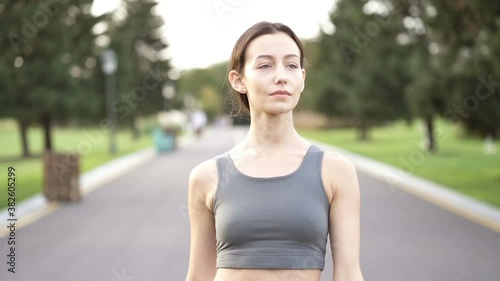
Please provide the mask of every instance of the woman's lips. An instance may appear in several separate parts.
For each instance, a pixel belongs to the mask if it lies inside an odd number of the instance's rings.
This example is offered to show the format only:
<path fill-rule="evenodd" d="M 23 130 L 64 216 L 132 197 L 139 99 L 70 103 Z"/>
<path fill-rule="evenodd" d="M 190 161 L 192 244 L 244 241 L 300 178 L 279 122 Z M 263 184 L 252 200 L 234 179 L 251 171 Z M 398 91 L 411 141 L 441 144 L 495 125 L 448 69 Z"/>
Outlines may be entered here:
<path fill-rule="evenodd" d="M 278 95 L 289 96 L 291 95 L 288 91 L 278 90 L 280 91 L 276 91 L 272 93 L 271 92 L 271 96 Z"/>

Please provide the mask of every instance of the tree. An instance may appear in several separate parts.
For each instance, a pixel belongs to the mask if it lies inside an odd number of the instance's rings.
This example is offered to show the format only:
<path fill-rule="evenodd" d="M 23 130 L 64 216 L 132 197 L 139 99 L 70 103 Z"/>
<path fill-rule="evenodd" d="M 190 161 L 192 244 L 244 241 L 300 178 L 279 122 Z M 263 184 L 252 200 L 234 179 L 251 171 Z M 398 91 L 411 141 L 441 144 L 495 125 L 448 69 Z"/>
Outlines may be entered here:
<path fill-rule="evenodd" d="M 421 117 L 424 121 L 426 132 L 426 148 L 429 152 L 433 153 L 437 151 L 437 143 L 435 135 L 435 130 L 434 121 L 436 117 L 444 113 L 448 98 L 444 86 L 442 74 L 438 68 L 436 59 L 431 52 L 436 52 L 437 46 L 432 37 L 432 33 L 425 24 L 429 17 L 436 16 L 430 12 L 431 7 L 427 1 L 393 1 L 393 5 L 399 5 L 400 16 L 398 24 L 402 27 L 402 31 L 398 36 L 400 43 L 405 45 L 410 49 L 407 58 L 408 64 L 408 74 L 411 80 L 407 85 L 405 91 L 408 104 L 414 115 Z"/>
<path fill-rule="evenodd" d="M 368 139 L 368 132 L 370 127 L 396 118 L 400 118 L 408 115 L 403 93 L 405 86 L 409 79 L 405 71 L 405 60 L 408 50 L 405 46 L 397 44 L 396 38 L 401 29 L 398 23 L 399 12 L 389 5 L 383 5 L 379 1 L 345 0 L 338 0 L 336 7 L 330 15 L 330 19 L 335 28 L 332 34 L 322 32 L 318 40 L 319 48 L 319 54 L 314 63 L 317 73 L 321 73 L 316 83 L 320 84 L 319 91 L 318 110 L 330 116 L 342 116 L 355 119 L 359 132 L 358 137 L 361 141 Z M 378 9 L 374 9 L 373 2 L 379 2 Z"/>
<path fill-rule="evenodd" d="M 20 23 L 19 19 L 23 17 L 27 4 L 23 1 L 8 1 L 1 5 L 0 12 L 0 24 L 2 28 L 0 39 L 0 52 L 3 56 L 0 56 L 0 118 L 10 117 L 16 119 L 18 124 L 21 137 L 22 157 L 28 157 L 31 155 L 28 144 L 27 135 L 27 129 L 30 121 L 35 119 L 32 112 L 27 107 L 15 106 L 18 104 L 27 103 L 21 93 L 25 91 L 26 80 L 22 74 L 17 68 L 21 67 L 24 63 L 22 55 L 26 53 L 28 54 L 32 52 L 32 47 L 26 49 L 19 45 L 24 45 L 29 39 L 21 34 L 19 34 L 19 29 L 16 25 Z"/>
<path fill-rule="evenodd" d="M 500 3 L 482 0 L 470 1 L 443 2 L 435 0 L 431 2 L 436 11 L 436 16 L 428 19 L 427 23 L 432 30 L 439 47 L 439 52 L 435 55 L 439 58 L 440 68 L 445 75 L 445 82 L 449 87 L 452 99 L 445 113 L 445 117 L 453 121 L 459 121 L 470 132 L 476 133 L 482 136 L 490 136 L 497 139 L 500 129 L 500 94 L 498 90 L 500 78 L 500 55 L 497 51 L 500 47 L 500 27 L 498 23 L 498 16 L 500 12 Z"/>
<path fill-rule="evenodd" d="M 91 31 L 94 25 L 100 19 L 90 16 L 91 0 L 78 1 L 74 0 L 45 2 L 35 1 L 8 1 L 3 4 L 1 10 L 0 23 L 7 36 L 2 36 L 0 49 L 6 53 L 1 59 L 2 64 L 0 74 L 2 81 L 0 94 L 6 102 L 1 105 L 2 117 L 9 117 L 17 119 L 20 125 L 23 142 L 23 156 L 29 156 L 26 138 L 26 130 L 29 122 L 39 122 L 44 129 L 45 151 L 52 151 L 51 124 L 56 121 L 63 122 L 69 119 L 95 114 L 101 99 L 94 90 L 91 82 L 96 64 L 96 59 L 93 46 L 94 37 Z"/>
<path fill-rule="evenodd" d="M 208 120 L 214 120 L 217 115 L 220 115 L 223 110 L 223 103 L 219 94 L 216 89 L 211 86 L 204 86 L 200 92 L 200 97 L 201 109 L 206 112 Z"/>
<path fill-rule="evenodd" d="M 120 82 L 117 86 L 117 97 L 114 108 L 121 122 L 129 125 L 136 138 L 139 134 L 136 124 L 136 117 L 143 115 L 147 115 L 158 112 L 163 109 L 163 103 L 162 89 L 164 84 L 169 82 L 175 85 L 175 81 L 169 81 L 168 73 L 171 69 L 169 61 L 162 53 L 168 47 L 161 35 L 160 29 L 164 23 L 162 17 L 155 12 L 157 1 L 151 0 L 138 1 L 134 0 L 127 0 L 122 2 L 122 6 L 113 14 L 108 15 L 106 22 L 109 26 L 108 35 L 111 39 L 110 47 L 117 51 L 119 61 L 116 75 Z"/>
<path fill-rule="evenodd" d="M 300 110 L 304 109 L 306 110 L 315 111 L 317 106 L 319 97 L 317 93 L 321 90 L 321 85 L 320 80 L 321 72 L 318 72 L 315 63 L 318 59 L 319 51 L 319 46 L 317 38 L 312 39 L 306 39 L 302 41 L 304 48 L 304 67 L 307 73 L 306 81 L 306 85 L 301 95 L 301 99 L 299 102 L 299 106 Z"/>
<path fill-rule="evenodd" d="M 409 66 L 411 81 L 406 89 L 407 98 L 413 112 L 424 120 L 426 125 L 428 150 L 432 152 L 438 151 L 434 133 L 434 118 L 440 115 L 451 121 L 463 124 L 469 131 L 496 137 L 500 121 L 498 93 L 495 89 L 500 83 L 495 83 L 500 76 L 498 71 L 500 67 L 498 53 L 493 51 L 500 47 L 497 19 L 500 11 L 500 4 L 483 1 L 450 1 L 428 0 L 402 1 L 394 0 L 392 3 L 401 7 L 400 25 L 405 28 L 399 37 L 410 47 Z"/>
<path fill-rule="evenodd" d="M 234 101 L 230 96 L 230 86 L 227 80 L 228 71 L 227 70 L 227 62 L 222 62 L 203 69 L 192 69 L 184 72 L 179 81 L 179 91 L 183 94 L 189 94 L 200 101 L 201 101 L 203 109 L 207 111 L 209 117 L 212 118 L 220 114 L 224 111 L 224 106 Z M 232 106 L 228 105 L 225 110 L 231 111 L 233 109 L 227 108 Z"/>

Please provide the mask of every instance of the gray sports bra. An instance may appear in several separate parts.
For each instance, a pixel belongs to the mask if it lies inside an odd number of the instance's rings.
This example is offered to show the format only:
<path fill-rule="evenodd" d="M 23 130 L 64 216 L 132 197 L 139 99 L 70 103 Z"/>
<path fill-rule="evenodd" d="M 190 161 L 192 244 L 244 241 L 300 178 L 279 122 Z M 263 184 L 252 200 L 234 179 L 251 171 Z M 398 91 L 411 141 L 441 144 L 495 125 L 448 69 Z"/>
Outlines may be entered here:
<path fill-rule="evenodd" d="M 299 168 L 288 175 L 266 178 L 259 178 L 248 176 L 238 171 L 231 159 L 228 152 L 215 157 L 218 170 L 218 184 L 214 199 L 214 214 L 216 233 L 217 259 L 217 268 L 249 268 L 272 269 L 324 269 L 328 229 L 329 203 L 323 187 L 321 175 L 321 165 L 324 151 L 312 144 L 308 150 Z"/>

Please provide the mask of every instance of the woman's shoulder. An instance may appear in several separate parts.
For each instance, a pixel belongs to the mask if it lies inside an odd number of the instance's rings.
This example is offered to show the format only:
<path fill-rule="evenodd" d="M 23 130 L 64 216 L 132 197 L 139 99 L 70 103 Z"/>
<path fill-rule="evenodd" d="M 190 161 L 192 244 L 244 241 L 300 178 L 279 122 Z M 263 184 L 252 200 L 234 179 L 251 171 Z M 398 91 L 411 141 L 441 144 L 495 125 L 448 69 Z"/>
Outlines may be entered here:
<path fill-rule="evenodd" d="M 202 180 L 207 177 L 209 177 L 213 174 L 217 174 L 217 163 L 214 156 L 214 158 L 209 159 L 202 162 L 198 164 L 191 169 L 190 177 L 194 177 L 194 178 Z"/>
<path fill-rule="evenodd" d="M 193 167 L 190 173 L 189 177 L 190 185 L 193 186 L 200 186 L 200 188 L 207 186 L 207 184 L 211 183 L 217 180 L 217 166 L 216 162 L 215 157 L 210 159 L 209 159 L 202 162 Z"/>
<path fill-rule="evenodd" d="M 325 149 L 323 160 L 323 170 L 326 171 L 329 176 L 330 174 L 329 180 L 332 185 L 336 190 L 339 186 L 344 186 L 344 183 L 349 182 L 356 178 L 357 178 L 356 171 L 354 164 L 346 157 L 340 153 L 333 151 L 326 151 Z"/>
<path fill-rule="evenodd" d="M 324 153 L 324 160 L 327 164 L 332 166 L 333 167 L 341 168 L 345 168 L 349 169 L 354 167 L 353 163 L 346 157 L 340 153 L 338 152 L 325 150 Z"/>
<path fill-rule="evenodd" d="M 198 164 L 194 167 L 192 169 L 190 175 L 190 177 L 192 177 L 199 180 L 205 180 L 208 178 L 212 178 L 217 177 L 218 170 L 218 166 L 217 162 L 218 162 L 220 158 L 227 158 L 230 152 L 234 151 L 234 147 L 229 150 L 228 150 Z"/>

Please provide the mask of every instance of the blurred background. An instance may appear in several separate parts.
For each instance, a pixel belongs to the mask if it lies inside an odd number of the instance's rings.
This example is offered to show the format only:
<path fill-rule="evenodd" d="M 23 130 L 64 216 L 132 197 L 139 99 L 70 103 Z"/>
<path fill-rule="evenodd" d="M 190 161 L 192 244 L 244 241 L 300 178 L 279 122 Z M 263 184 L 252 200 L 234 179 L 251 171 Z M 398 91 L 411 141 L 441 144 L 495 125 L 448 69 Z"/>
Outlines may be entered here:
<path fill-rule="evenodd" d="M 47 173 L 54 169 L 56 177 L 71 175 L 63 179 L 72 186 L 79 173 L 90 179 L 100 167 L 138 152 L 176 150 L 178 138 L 195 140 L 193 145 L 174 153 L 159 155 L 147 154 L 148 163 L 125 172 L 110 166 L 100 176 L 116 175 L 116 179 L 78 204 L 60 205 L 61 211 L 42 217 L 57 208 L 51 205 L 33 220 L 43 218 L 17 234 L 20 242 L 18 265 L 21 275 L 9 275 L 12 280 L 33 280 L 34 276 L 48 280 L 69 280 L 81 272 L 83 280 L 132 280 L 117 277 L 122 267 L 142 280 L 152 280 L 169 272 L 182 279 L 187 269 L 189 228 L 186 193 L 189 170 L 196 164 L 233 145 L 232 132 L 217 130 L 223 127 L 238 129 L 240 138 L 249 122 L 248 116 L 234 116 L 237 109 L 229 93 L 227 61 L 234 45 L 241 33 L 258 21 L 282 22 L 291 27 L 304 42 L 307 75 L 306 86 L 294 115 L 295 127 L 305 137 L 388 164 L 410 174 L 429 180 L 489 206 L 498 219 L 500 204 L 500 154 L 497 147 L 500 132 L 500 2 L 481 0 L 355 0 L 277 1 L 212 0 L 208 1 L 102 0 L 1 0 L 0 5 L 0 167 L 0 215 L 7 217 L 7 167 L 16 167 L 16 204 L 45 192 L 56 179 Z M 364 172 L 359 174 L 362 185 L 362 259 L 367 279 L 386 280 L 494 280 L 498 274 L 498 220 L 485 222 L 481 217 L 466 221 L 459 205 L 451 214 L 394 189 L 389 179 L 367 177 Z M 2 227 L 3 238 L 14 232 Z M 6 237 L 0 246 L 7 253 Z M 70 194 L 68 199 L 76 200 L 80 195 Z M 205 126 L 213 130 L 205 137 Z M 8 275 L 7 270 L 1 270 L 0 277 Z M 56 250 L 49 260 L 45 254 Z"/>
<path fill-rule="evenodd" d="M 41 158 L 44 152 L 51 151 L 77 154 L 82 157 L 81 168 L 83 172 L 124 154 L 154 145 L 150 133 L 159 126 L 158 114 L 175 110 L 188 116 L 195 110 L 203 110 L 210 125 L 227 119 L 234 109 L 227 82 L 227 59 L 236 40 L 245 29 L 259 20 L 281 21 L 293 28 L 303 40 L 306 52 L 307 85 L 295 114 L 296 127 L 306 136 L 368 156 L 438 182 L 493 205 L 500 206 L 500 159 L 496 146 L 500 130 L 500 32 L 500 3 L 481 1 L 358 0 L 314 1 L 308 4 L 276 1 L 263 5 L 264 1 L 185 1 L 181 3 L 166 1 L 103 0 L 55 1 L 2 1 L 0 8 L 0 129 L 1 138 L 0 158 L 19 167 L 26 174 L 18 180 L 25 188 L 18 192 L 19 201 L 40 191 L 42 179 Z M 248 118 L 235 117 L 232 122 L 236 124 L 248 124 Z"/>

